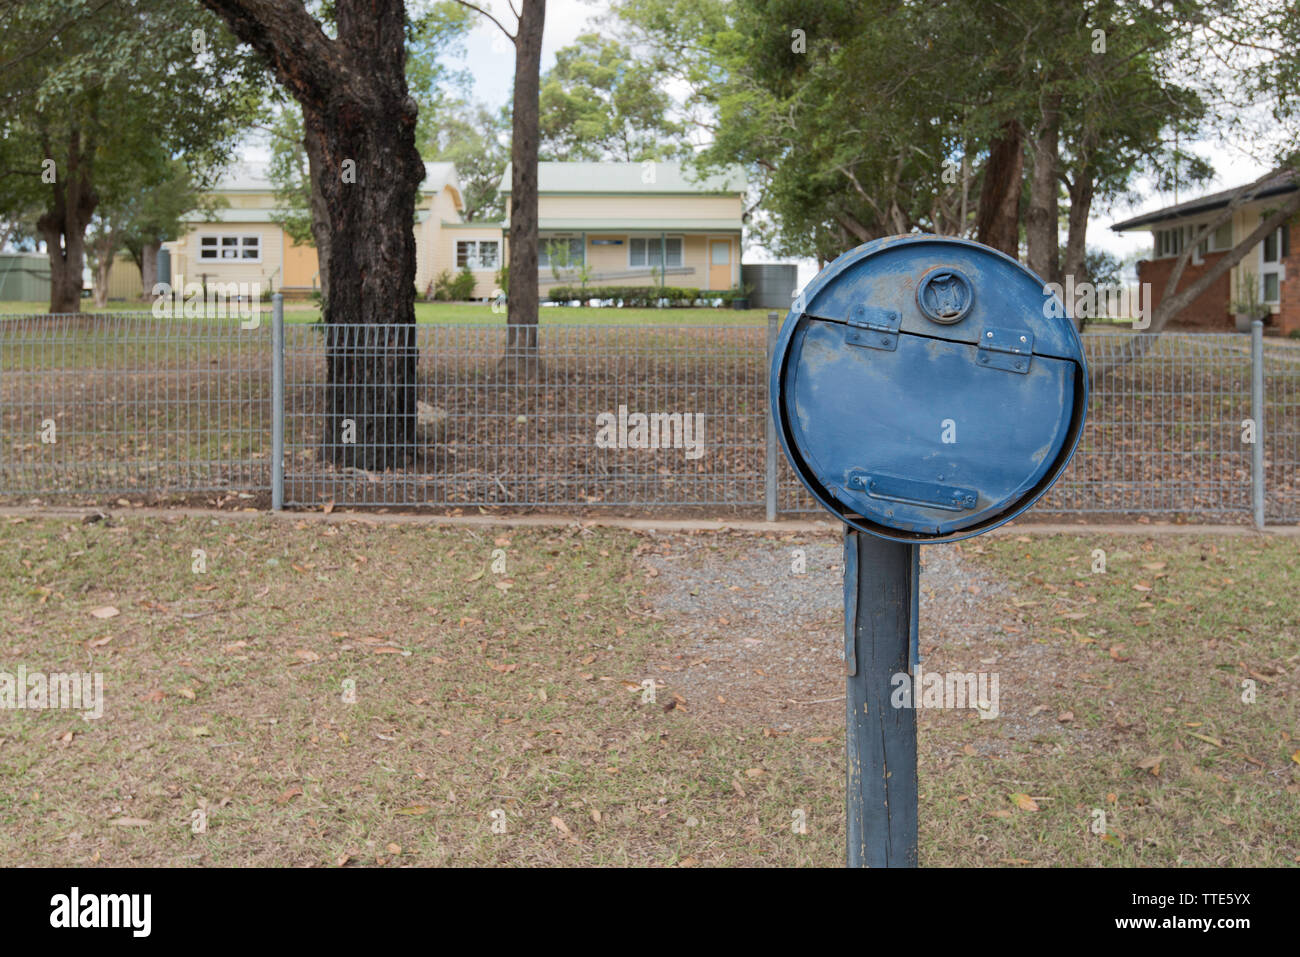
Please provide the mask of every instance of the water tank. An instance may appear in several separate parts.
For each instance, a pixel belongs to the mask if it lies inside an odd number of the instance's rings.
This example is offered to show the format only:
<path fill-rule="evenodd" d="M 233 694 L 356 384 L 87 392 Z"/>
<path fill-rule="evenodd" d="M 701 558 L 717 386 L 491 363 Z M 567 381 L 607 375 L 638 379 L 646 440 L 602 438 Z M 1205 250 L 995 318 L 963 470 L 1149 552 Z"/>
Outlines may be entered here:
<path fill-rule="evenodd" d="M 784 311 L 789 309 L 797 286 L 797 267 L 792 264 L 751 264 L 741 266 L 742 285 L 750 290 L 748 297 L 750 308 L 778 309 Z"/>

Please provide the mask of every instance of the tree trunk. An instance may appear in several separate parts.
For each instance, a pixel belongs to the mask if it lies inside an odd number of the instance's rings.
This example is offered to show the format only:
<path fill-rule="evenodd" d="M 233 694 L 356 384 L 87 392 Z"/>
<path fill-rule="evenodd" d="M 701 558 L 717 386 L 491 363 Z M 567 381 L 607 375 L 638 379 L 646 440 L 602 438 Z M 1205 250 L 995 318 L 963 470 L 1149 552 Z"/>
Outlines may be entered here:
<path fill-rule="evenodd" d="M 499 368 L 508 375 L 531 378 L 541 370 L 537 352 L 537 328 L 539 308 L 538 281 L 538 217 L 539 81 L 542 39 L 545 15 L 545 0 L 522 0 L 515 40 L 515 68 L 512 119 L 511 167 L 512 173 L 509 219 L 509 274 L 512 280 L 507 309 L 507 349 Z"/>
<path fill-rule="evenodd" d="M 1027 266 L 1046 283 L 1060 282 L 1058 183 L 1060 113 L 1061 95 L 1049 94 L 1045 99 L 1039 125 L 1035 131 L 1032 144 L 1033 158 L 1029 203 L 1025 218 Z"/>
<path fill-rule="evenodd" d="M 142 245 L 139 265 L 142 281 L 142 297 L 147 299 L 152 297 L 153 287 L 158 283 L 158 254 L 162 244 L 153 240 Z"/>
<path fill-rule="evenodd" d="M 51 272 L 50 314 L 81 312 L 81 295 L 85 262 L 85 230 L 98 203 L 98 196 L 91 185 L 95 144 L 93 136 L 87 136 L 84 141 L 79 129 L 74 126 L 68 137 L 66 164 L 56 169 L 55 182 L 51 184 L 52 201 L 37 221 L 38 232 L 46 243 Z M 46 156 L 52 155 L 46 142 Z"/>
<path fill-rule="evenodd" d="M 425 170 L 414 141 L 418 106 L 408 94 L 405 77 L 405 10 L 403 0 L 335 0 L 337 40 L 331 40 L 298 0 L 202 0 L 229 22 L 233 32 L 265 57 L 278 78 L 302 105 L 305 131 L 314 131 L 320 161 L 317 179 L 325 203 L 330 240 L 326 263 L 329 287 L 324 309 L 329 413 L 321 455 L 338 465 L 378 471 L 409 462 L 416 449 L 416 373 L 418 356 L 414 308 L 416 258 L 413 222 L 416 194 Z"/>
<path fill-rule="evenodd" d="M 1074 180 L 1068 185 L 1069 199 L 1067 242 L 1063 274 L 1074 278 L 1076 287 L 1083 281 L 1093 281 L 1086 268 L 1086 244 L 1088 221 L 1095 189 L 1092 171 L 1084 166 L 1077 173 Z M 1073 303 L 1067 303 L 1072 318 L 1075 312 Z M 1075 318 L 1076 328 L 1082 329 L 1082 323 Z"/>
<path fill-rule="evenodd" d="M 113 264 L 115 240 L 110 236 L 99 238 L 92 244 L 95 256 L 94 303 L 97 308 L 107 308 L 109 295 L 109 280 Z"/>
<path fill-rule="evenodd" d="M 986 163 L 977 212 L 977 240 L 1003 252 L 1014 258 L 1018 258 L 1021 187 L 1023 172 L 1022 128 L 1017 120 L 1008 120 L 1002 126 L 996 138 L 991 142 L 989 158 Z"/>
<path fill-rule="evenodd" d="M 329 261 L 331 242 L 328 205 L 322 185 L 323 168 L 325 164 L 324 133 L 304 117 L 304 146 L 308 157 L 311 228 L 318 259 L 318 281 L 323 307 L 328 298 Z"/>

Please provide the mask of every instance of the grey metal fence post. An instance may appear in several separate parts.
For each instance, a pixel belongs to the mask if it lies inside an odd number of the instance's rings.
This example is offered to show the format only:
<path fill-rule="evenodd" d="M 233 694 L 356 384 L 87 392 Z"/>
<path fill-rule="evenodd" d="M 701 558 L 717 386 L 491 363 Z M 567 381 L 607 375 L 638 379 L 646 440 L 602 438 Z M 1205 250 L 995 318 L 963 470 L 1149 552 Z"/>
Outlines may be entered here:
<path fill-rule="evenodd" d="M 282 293 L 275 293 L 272 298 L 273 304 L 272 331 L 272 494 L 272 511 L 282 510 L 284 497 L 284 332 L 283 299 Z"/>
<path fill-rule="evenodd" d="M 1254 523 L 1257 529 L 1265 528 L 1265 487 L 1264 464 L 1265 423 L 1264 384 L 1263 322 L 1256 318 L 1251 325 L 1251 414 L 1254 425 L 1254 442 L 1252 446 L 1251 465 L 1252 503 Z"/>
<path fill-rule="evenodd" d="M 775 423 L 770 413 L 770 398 L 766 411 L 765 488 L 766 520 L 775 523 L 777 515 L 777 499 L 778 453 Z M 769 373 L 779 328 L 779 312 L 769 311 L 767 318 L 766 362 L 764 366 L 765 374 Z"/>

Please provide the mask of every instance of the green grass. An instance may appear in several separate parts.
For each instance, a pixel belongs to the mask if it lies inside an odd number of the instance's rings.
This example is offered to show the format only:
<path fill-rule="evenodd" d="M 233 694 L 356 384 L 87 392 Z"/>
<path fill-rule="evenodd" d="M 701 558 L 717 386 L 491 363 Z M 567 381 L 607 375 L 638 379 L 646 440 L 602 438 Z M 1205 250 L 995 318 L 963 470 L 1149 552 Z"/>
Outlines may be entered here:
<path fill-rule="evenodd" d="M 838 865 L 843 855 L 842 703 L 821 704 L 805 731 L 771 733 L 737 683 L 726 708 L 687 689 L 683 672 L 718 623 L 667 610 L 641 554 L 685 552 L 709 581 L 757 548 L 788 550 L 787 540 L 644 534 L 594 529 L 485 530 L 213 517 L 159 520 L 124 511 L 111 524 L 10 517 L 0 527 L 0 669 L 103 671 L 106 713 L 96 722 L 61 711 L 0 711 L 0 864 L 119 865 Z M 1029 539 L 999 537 L 962 545 L 971 579 L 1007 586 L 979 606 L 988 626 L 971 645 L 946 644 L 943 632 L 921 636 L 929 666 L 998 660 L 1004 718 L 984 722 L 970 712 L 921 712 L 921 861 L 927 865 L 1279 865 L 1299 858 L 1300 742 L 1294 540 L 1104 538 L 1085 533 Z M 656 704 L 643 704 L 637 686 L 648 673 L 665 679 Z M 842 694 L 842 677 L 832 665 L 810 699 Z M 769 640 L 809 641 L 772 619 Z M 791 809 L 806 811 L 809 833 L 793 834 Z M 1254 705 L 1239 700 L 1244 678 L 1259 685 Z M 1091 573 L 1095 548 L 1107 551 L 1106 574 Z M 1105 835 L 1088 830 L 1096 809 L 1107 812 Z M 194 810 L 206 809 L 207 832 L 191 833 Z M 831 621 L 817 640 L 835 641 L 841 626 Z M 194 549 L 206 553 L 206 571 L 194 572 Z M 342 700 L 345 681 L 355 682 L 356 703 Z M 505 553 L 505 570 L 492 570 L 494 549 Z"/>
<path fill-rule="evenodd" d="M 767 309 L 682 308 L 662 309 L 644 308 L 583 308 L 546 306 L 539 313 L 541 323 L 667 325 L 686 324 L 719 325 L 761 325 L 767 323 Z M 469 303 L 450 303 L 417 301 L 415 307 L 417 323 L 426 324 L 505 324 L 505 314 L 492 311 L 492 306 Z M 319 320 L 319 308 L 310 301 L 287 301 L 285 308 L 286 323 L 311 323 Z M 0 302 L 0 321 L 7 315 L 41 315 L 47 311 L 49 303 Z M 150 304 L 112 302 L 104 309 L 97 309 L 87 301 L 83 306 L 88 313 L 149 312 Z M 263 307 L 269 316 L 270 303 L 264 303 Z"/>

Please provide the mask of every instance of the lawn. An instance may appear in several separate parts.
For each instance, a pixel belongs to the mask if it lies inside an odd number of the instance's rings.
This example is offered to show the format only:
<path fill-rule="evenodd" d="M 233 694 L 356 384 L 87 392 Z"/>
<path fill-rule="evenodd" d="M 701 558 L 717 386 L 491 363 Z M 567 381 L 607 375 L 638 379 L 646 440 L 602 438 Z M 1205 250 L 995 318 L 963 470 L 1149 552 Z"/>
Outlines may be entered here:
<path fill-rule="evenodd" d="M 645 308 L 582 308 L 562 306 L 543 306 L 539 314 L 541 323 L 633 325 L 682 324 L 754 325 L 767 323 L 768 309 L 680 308 L 663 309 Z M 484 304 L 416 301 L 416 322 L 423 324 L 505 324 L 505 315 Z M 314 302 L 292 300 L 285 303 L 285 318 L 288 323 L 310 323 L 318 321 L 321 312 Z M 19 315 L 42 315 L 48 310 L 48 303 L 20 302 L 0 302 L 0 317 Z M 104 309 L 97 309 L 85 300 L 85 313 L 122 312 L 150 312 L 149 303 L 112 302 Z M 269 317 L 270 302 L 262 305 Z"/>
<path fill-rule="evenodd" d="M 6 623 L 0 671 L 102 671 L 105 714 L 92 722 L 66 711 L 0 711 L 0 866 L 46 863 L 77 865 L 838 865 L 843 852 L 840 548 L 834 536 L 639 533 L 607 529 L 473 530 L 267 517 L 149 518 L 123 510 L 98 523 L 10 516 L 0 528 L 0 612 Z M 1002 701 L 995 721 L 967 711 L 921 711 L 921 862 L 930 865 L 1277 865 L 1300 859 L 1300 720 L 1294 539 L 1016 536 L 926 548 L 921 643 L 927 669 L 1000 672 Z M 792 573 L 794 548 L 806 552 L 807 574 Z M 1106 551 L 1106 573 L 1093 573 L 1094 548 Z M 1255 703 L 1241 701 L 1243 680 L 1256 682 Z"/>

